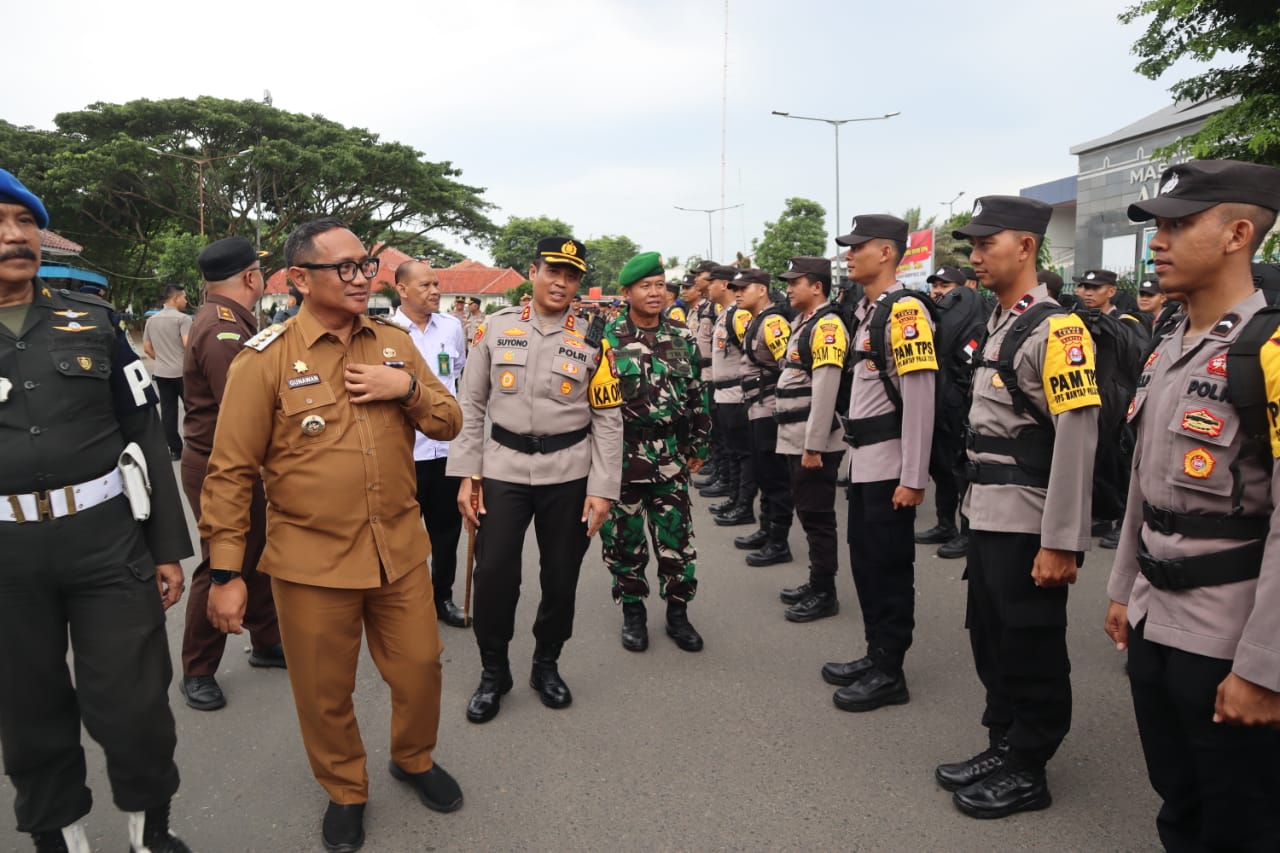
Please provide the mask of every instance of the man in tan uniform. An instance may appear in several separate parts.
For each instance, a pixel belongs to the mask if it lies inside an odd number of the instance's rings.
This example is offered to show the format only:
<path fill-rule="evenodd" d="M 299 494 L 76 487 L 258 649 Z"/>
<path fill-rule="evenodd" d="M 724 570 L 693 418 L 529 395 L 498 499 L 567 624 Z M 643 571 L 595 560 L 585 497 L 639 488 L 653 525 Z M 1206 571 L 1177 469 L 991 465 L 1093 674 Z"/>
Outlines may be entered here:
<path fill-rule="evenodd" d="M 328 851 L 354 851 L 364 842 L 363 814 L 369 791 L 364 754 L 351 699 L 363 630 L 376 665 L 391 691 L 391 774 L 413 785 L 425 806 L 450 812 L 463 804 L 459 785 L 433 759 L 439 719 L 441 649 L 426 556 L 431 548 L 420 518 L 412 453 L 415 428 L 434 438 L 450 440 L 460 428 L 461 411 L 401 328 L 363 316 L 378 263 L 342 221 L 326 218 L 301 225 L 288 237 L 284 252 L 290 275 L 306 298 L 297 316 L 287 325 L 270 327 L 249 341 L 231 367 L 202 498 L 201 535 L 209 540 L 211 623 L 228 633 L 240 633 L 247 592 L 241 578 L 252 486 L 261 469 L 271 506 L 261 568 L 271 576 L 299 724 L 313 772 L 330 797 L 321 837 Z"/>
<path fill-rule="evenodd" d="M 934 774 L 961 811 L 976 818 L 998 818 L 1051 805 L 1044 767 L 1070 729 L 1071 693 L 1066 638 L 1067 585 L 1074 583 L 1083 552 L 1090 547 L 1091 484 L 1100 400 L 1096 380 L 1093 343 L 1080 318 L 1065 312 L 1036 279 L 1035 259 L 1052 211 L 1048 204 L 1020 197 L 988 196 L 976 200 L 971 223 L 953 233 L 973 243 L 970 258 L 982 283 L 996 295 L 998 306 L 989 320 L 973 381 L 968 434 L 968 488 L 963 507 L 970 520 L 967 623 L 976 670 L 987 694 L 982 722 L 989 732 L 990 747 L 967 761 L 939 765 Z"/>
<path fill-rule="evenodd" d="M 1280 527 L 1276 497 L 1280 492 L 1280 436 L 1274 412 L 1280 411 L 1280 340 L 1275 313 L 1260 314 L 1267 302 L 1251 280 L 1250 262 L 1280 211 L 1280 169 L 1233 161 L 1189 161 L 1164 171 L 1156 197 L 1129 206 L 1130 219 L 1157 223 L 1151 247 L 1161 290 L 1184 302 L 1186 311 L 1146 361 L 1128 416 L 1138 431 L 1128 503 L 1108 590 L 1111 601 L 1104 627 L 1120 649 L 1128 648 L 1128 676 L 1150 783 L 1164 801 L 1155 822 L 1166 850 L 1280 850 L 1280 618 Z"/>
<path fill-rule="evenodd" d="M 459 393 L 464 418 L 462 431 L 452 445 L 446 473 L 462 478 L 457 501 L 467 525 L 477 528 L 474 625 L 483 667 L 480 684 L 467 705 L 467 720 L 483 724 L 498 714 L 501 698 L 513 685 L 508 656 L 520 586 L 524 537 L 531 520 L 539 543 L 541 600 L 533 628 L 536 641 L 530 684 L 548 708 L 564 708 L 573 698 L 558 670 L 559 655 L 572 632 L 577 584 L 584 552 L 620 494 L 623 433 L 620 409 L 622 399 L 614 358 L 603 336 L 603 317 L 587 327 L 569 308 L 586 268 L 584 245 L 569 237 L 549 237 L 538 242 L 538 256 L 528 269 L 534 295 L 530 306 L 506 308 L 491 315 L 473 343 Z M 488 439 L 484 432 L 486 415 L 493 425 Z"/>
<path fill-rule="evenodd" d="M 718 266 L 711 271 L 711 297 L 722 309 L 713 321 L 712 350 L 712 385 L 717 428 L 725 447 L 724 458 L 729 467 L 728 478 L 730 492 L 725 501 L 710 507 L 715 523 L 721 526 L 733 526 L 753 523 L 755 519 L 753 507 L 757 490 L 751 455 L 749 426 L 742 388 L 742 344 L 750 314 L 736 306 L 732 282 L 740 278 L 741 273 L 736 267 Z"/>

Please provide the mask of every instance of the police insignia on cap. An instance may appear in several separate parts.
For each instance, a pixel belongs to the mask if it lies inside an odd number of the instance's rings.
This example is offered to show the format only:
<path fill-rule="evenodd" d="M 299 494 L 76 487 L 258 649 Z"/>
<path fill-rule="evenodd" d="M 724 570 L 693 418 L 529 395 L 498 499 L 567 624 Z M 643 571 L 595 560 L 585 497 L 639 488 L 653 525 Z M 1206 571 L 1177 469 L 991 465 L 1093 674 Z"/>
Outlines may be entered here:
<path fill-rule="evenodd" d="M 1086 274 L 1085 278 L 1089 280 L 1095 279 L 1096 275 L 1094 272 L 1091 271 Z"/>
<path fill-rule="evenodd" d="M 576 256 L 577 251 L 572 241 L 566 241 L 560 248 L 561 253 L 571 256 Z"/>
<path fill-rule="evenodd" d="M 851 227 L 851 231 L 856 231 L 857 229 L 857 219 L 856 217 L 852 220 Z"/>
<path fill-rule="evenodd" d="M 1160 189 L 1158 193 L 1162 195 L 1170 193 L 1177 185 L 1179 180 L 1178 175 L 1175 171 Z"/>
<path fill-rule="evenodd" d="M 983 209 L 981 201 L 977 201 L 974 206 L 972 213 L 974 217 L 981 215 Z"/>
<path fill-rule="evenodd" d="M 302 420 L 301 425 L 301 429 L 307 436 L 315 436 L 321 434 L 326 428 L 326 423 L 324 419 L 317 415 L 309 415 Z"/>

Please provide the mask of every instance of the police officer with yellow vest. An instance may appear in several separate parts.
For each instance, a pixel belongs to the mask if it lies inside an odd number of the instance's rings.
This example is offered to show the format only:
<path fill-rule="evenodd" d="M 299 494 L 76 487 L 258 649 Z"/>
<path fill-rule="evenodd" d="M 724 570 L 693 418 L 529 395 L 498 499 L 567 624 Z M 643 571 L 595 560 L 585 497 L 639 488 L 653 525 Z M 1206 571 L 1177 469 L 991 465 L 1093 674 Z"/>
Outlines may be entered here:
<path fill-rule="evenodd" d="M 1128 674 L 1149 780 L 1164 802 L 1155 822 L 1166 850 L 1280 850 L 1280 535 L 1276 497 L 1280 492 L 1280 434 L 1275 413 L 1280 410 L 1280 314 L 1271 312 L 1251 279 L 1250 263 L 1280 211 L 1280 169 L 1234 161 L 1189 161 L 1165 170 L 1156 197 L 1129 206 L 1133 221 L 1156 220 L 1151 249 L 1161 290 L 1184 302 L 1186 309 L 1147 360 L 1128 417 L 1138 431 L 1128 501 L 1108 590 L 1111 602 L 1104 627 L 1120 649 L 1128 648 Z"/>
<path fill-rule="evenodd" d="M 577 582 L 588 543 L 605 520 L 620 491 L 623 436 L 620 387 L 612 351 L 605 340 L 602 317 L 586 328 L 569 307 L 587 267 L 584 244 L 567 236 L 542 239 L 527 274 L 533 285 L 532 304 L 495 311 L 476 334 L 458 395 L 464 418 L 462 430 L 453 442 L 446 473 L 462 478 L 457 502 L 468 526 L 477 528 L 474 627 L 483 667 L 480 684 L 467 706 L 467 719 L 483 724 L 499 713 L 501 696 L 513 687 L 508 657 L 521 581 L 521 550 L 531 520 L 539 542 L 541 599 L 533 629 L 536 642 L 530 684 L 546 707 L 563 708 L 572 702 L 571 692 L 557 670 L 561 649 L 572 633 Z M 485 417 L 493 424 L 486 440 Z"/>
<path fill-rule="evenodd" d="M 962 812 L 973 817 L 996 818 L 1051 805 L 1044 768 L 1071 726 L 1071 694 L 1066 637 L 1067 584 L 1074 583 L 1083 552 L 1090 547 L 1091 480 L 1100 404 L 1092 340 L 1079 318 L 1066 312 L 1036 280 L 1036 257 L 1052 212 L 1048 204 L 1020 197 L 988 196 L 976 200 L 972 221 L 953 234 L 972 243 L 970 259 L 982 284 L 993 292 L 998 303 L 989 320 L 973 381 L 967 441 L 969 484 L 963 507 L 970 520 L 967 622 L 976 670 L 987 693 L 982 722 L 989 732 L 989 748 L 966 761 L 938 766 L 935 776 Z"/>

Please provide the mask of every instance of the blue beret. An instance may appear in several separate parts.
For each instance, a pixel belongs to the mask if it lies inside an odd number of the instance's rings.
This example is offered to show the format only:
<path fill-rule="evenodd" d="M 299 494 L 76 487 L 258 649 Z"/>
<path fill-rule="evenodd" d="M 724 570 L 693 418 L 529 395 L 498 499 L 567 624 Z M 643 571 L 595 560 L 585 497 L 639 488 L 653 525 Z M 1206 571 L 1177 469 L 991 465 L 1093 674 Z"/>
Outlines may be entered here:
<path fill-rule="evenodd" d="M 0 203 L 18 204 L 27 208 L 35 215 L 38 226 L 42 229 L 48 229 L 49 219 L 47 212 L 40 199 L 27 189 L 16 177 L 6 170 L 0 169 Z"/>

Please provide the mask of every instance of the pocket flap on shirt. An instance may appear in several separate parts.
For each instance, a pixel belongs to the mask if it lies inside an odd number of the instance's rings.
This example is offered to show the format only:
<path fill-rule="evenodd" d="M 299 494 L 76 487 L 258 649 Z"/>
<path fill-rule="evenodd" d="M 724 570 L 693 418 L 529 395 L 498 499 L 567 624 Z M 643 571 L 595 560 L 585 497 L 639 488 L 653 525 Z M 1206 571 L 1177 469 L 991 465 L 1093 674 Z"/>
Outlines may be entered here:
<path fill-rule="evenodd" d="M 321 383 L 286 389 L 281 394 L 281 406 L 284 414 L 289 416 L 336 403 L 336 398 L 334 393 L 327 383 Z"/>

